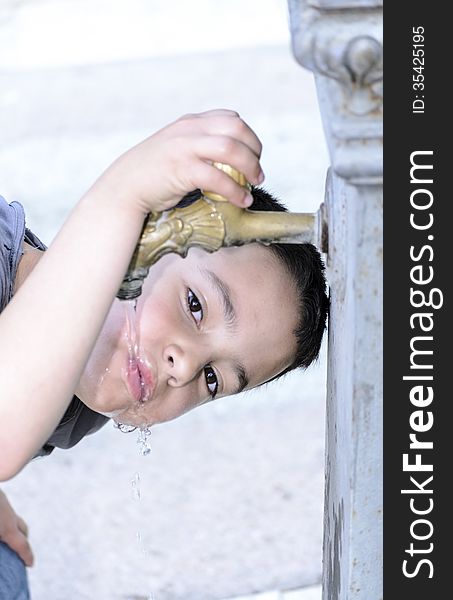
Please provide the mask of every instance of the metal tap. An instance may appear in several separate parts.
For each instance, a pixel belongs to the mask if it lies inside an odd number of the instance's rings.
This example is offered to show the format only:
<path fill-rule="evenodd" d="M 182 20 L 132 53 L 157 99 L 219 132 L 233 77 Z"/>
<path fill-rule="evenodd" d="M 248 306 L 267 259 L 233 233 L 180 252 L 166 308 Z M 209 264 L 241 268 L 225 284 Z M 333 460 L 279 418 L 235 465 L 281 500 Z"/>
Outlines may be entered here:
<path fill-rule="evenodd" d="M 227 201 L 224 197 L 209 191 L 202 191 L 202 196 L 190 205 L 182 208 L 176 208 L 162 212 L 151 212 L 146 218 L 142 232 L 117 296 L 121 300 L 129 300 L 138 297 L 141 293 L 143 282 L 151 266 L 167 253 L 177 253 L 184 257 L 192 246 L 200 247 L 209 252 L 214 252 L 222 247 L 237 246 L 253 242 L 257 242 L 267 245 L 274 243 L 311 243 L 318 246 L 323 252 L 326 244 L 326 231 L 323 204 L 316 213 L 297 213 L 266 211 L 256 211 L 240 208 Z M 228 165 L 221 163 L 213 163 L 216 167 L 224 171 L 244 187 L 252 188 L 243 175 Z"/>

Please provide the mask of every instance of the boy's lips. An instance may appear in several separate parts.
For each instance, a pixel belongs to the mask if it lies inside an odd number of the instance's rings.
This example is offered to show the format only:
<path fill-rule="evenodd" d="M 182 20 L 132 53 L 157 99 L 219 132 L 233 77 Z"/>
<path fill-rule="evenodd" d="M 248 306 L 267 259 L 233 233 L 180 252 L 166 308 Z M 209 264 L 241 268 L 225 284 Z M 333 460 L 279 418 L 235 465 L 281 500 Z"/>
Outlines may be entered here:
<path fill-rule="evenodd" d="M 136 359 L 128 362 L 125 379 L 129 393 L 136 402 L 145 402 L 151 398 L 154 390 L 154 378 L 150 368 L 148 366 L 140 357 Z"/>

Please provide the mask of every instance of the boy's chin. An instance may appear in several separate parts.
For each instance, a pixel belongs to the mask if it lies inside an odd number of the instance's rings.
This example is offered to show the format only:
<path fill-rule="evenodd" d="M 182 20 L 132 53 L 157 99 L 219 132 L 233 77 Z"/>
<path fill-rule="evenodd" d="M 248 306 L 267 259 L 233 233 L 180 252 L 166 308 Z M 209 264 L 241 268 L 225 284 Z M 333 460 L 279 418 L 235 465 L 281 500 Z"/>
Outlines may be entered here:
<path fill-rule="evenodd" d="M 144 428 L 150 426 L 157 421 L 152 420 L 149 415 L 145 414 L 145 409 L 144 404 L 134 404 L 134 405 L 122 410 L 108 413 L 100 413 L 113 419 L 118 424 L 139 428 Z"/>
<path fill-rule="evenodd" d="M 91 408 L 91 410 L 93 410 L 99 414 L 100 414 L 108 418 L 116 420 L 120 420 L 119 417 L 122 411 L 120 410 L 113 411 L 109 411 L 95 410 Z"/>
<path fill-rule="evenodd" d="M 124 406 L 117 408 L 111 406 L 111 403 L 103 402 L 101 398 L 97 398 L 95 399 L 91 398 L 87 400 L 80 396 L 79 395 L 79 399 L 84 403 L 86 407 L 93 411 L 106 417 L 115 419 L 127 410 Z"/>

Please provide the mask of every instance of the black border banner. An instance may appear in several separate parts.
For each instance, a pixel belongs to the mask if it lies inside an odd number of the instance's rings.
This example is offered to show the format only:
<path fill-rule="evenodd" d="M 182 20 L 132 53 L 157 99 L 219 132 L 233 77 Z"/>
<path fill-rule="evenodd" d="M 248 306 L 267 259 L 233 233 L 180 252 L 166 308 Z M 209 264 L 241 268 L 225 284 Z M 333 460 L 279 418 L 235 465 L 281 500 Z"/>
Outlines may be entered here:
<path fill-rule="evenodd" d="M 451 304 L 452 252 L 448 242 L 453 241 L 449 204 L 453 204 L 450 180 L 453 171 L 448 162 L 453 151 L 446 146 L 452 127 L 446 105 L 450 105 L 449 46 L 451 23 L 443 12 L 443 4 L 416 0 L 409 3 L 389 2 L 384 7 L 384 87 L 385 91 L 384 142 L 384 598 L 436 599 L 450 597 L 451 527 L 449 484 L 453 456 L 452 397 L 449 382 L 453 353 L 448 344 L 453 328 L 449 311 Z"/>

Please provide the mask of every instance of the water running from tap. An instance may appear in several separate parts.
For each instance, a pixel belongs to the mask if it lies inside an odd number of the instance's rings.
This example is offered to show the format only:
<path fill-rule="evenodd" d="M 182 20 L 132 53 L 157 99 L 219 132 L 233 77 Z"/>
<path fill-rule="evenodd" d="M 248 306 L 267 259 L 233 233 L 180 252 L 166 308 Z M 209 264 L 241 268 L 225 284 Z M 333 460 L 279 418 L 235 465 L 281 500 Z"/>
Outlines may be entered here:
<path fill-rule="evenodd" d="M 149 399 L 150 391 L 146 383 L 141 374 L 140 365 L 143 361 L 143 360 L 139 353 L 139 331 L 137 323 L 137 315 L 136 311 L 137 307 L 137 299 L 125 300 L 121 302 L 124 308 L 127 327 L 126 328 L 126 337 L 128 349 L 128 369 L 131 376 L 139 376 L 141 389 L 140 402 L 144 402 Z"/>
<path fill-rule="evenodd" d="M 141 480 L 140 473 L 136 471 L 130 481 L 131 485 L 131 492 L 132 500 L 136 502 L 142 502 Z M 136 538 L 139 550 L 141 554 L 147 558 L 149 558 L 150 553 L 146 546 L 141 530 L 140 529 L 136 531 Z M 147 597 L 143 597 L 143 600 L 158 600 L 154 592 L 151 592 Z"/>
<path fill-rule="evenodd" d="M 123 300 L 121 303 L 124 309 L 126 324 L 126 337 L 128 352 L 128 376 L 139 380 L 141 389 L 140 398 L 140 404 L 149 400 L 150 391 L 148 386 L 141 374 L 140 365 L 143 361 L 139 354 L 139 332 L 136 313 L 137 303 L 137 299 L 131 300 Z M 151 433 L 150 426 L 145 424 L 137 427 L 115 422 L 113 425 L 123 433 L 129 433 L 138 429 L 137 443 L 140 447 L 140 453 L 144 456 L 148 455 L 151 451 L 149 440 Z"/>

